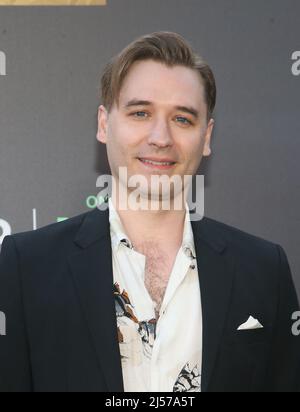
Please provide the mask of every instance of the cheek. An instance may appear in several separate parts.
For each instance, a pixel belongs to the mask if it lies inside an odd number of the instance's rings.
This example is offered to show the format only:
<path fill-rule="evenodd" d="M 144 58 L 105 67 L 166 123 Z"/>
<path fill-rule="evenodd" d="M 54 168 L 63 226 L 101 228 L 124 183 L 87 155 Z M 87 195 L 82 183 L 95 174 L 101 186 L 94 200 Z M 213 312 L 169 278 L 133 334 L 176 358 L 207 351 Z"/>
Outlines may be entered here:
<path fill-rule="evenodd" d="M 192 144 L 186 145 L 185 146 L 180 148 L 180 151 L 183 157 L 184 164 L 182 172 L 186 175 L 194 175 L 197 171 L 201 162 L 203 151 L 203 145 L 200 141 L 196 141 Z"/>
<path fill-rule="evenodd" d="M 195 140 L 191 143 L 183 146 L 181 146 L 180 151 L 188 162 L 191 163 L 197 162 L 197 161 L 202 154 L 203 150 L 203 142 L 202 142 L 198 139 L 199 140 Z"/>
<path fill-rule="evenodd" d="M 128 152 L 128 151 L 131 147 L 133 148 L 140 144 L 141 138 L 140 140 L 141 133 L 135 128 L 130 127 L 126 122 L 124 122 L 119 126 L 115 126 L 115 127 L 111 129 L 111 135 L 114 136 L 112 140 L 113 140 L 114 144 L 118 146 L 122 151 L 123 152 Z"/>
<path fill-rule="evenodd" d="M 126 130 L 118 130 L 116 128 L 110 130 L 110 134 L 107 141 L 107 153 L 110 159 L 111 163 L 118 167 L 123 166 L 128 166 L 137 150 L 135 150 L 135 145 L 133 141 L 130 137 Z"/>

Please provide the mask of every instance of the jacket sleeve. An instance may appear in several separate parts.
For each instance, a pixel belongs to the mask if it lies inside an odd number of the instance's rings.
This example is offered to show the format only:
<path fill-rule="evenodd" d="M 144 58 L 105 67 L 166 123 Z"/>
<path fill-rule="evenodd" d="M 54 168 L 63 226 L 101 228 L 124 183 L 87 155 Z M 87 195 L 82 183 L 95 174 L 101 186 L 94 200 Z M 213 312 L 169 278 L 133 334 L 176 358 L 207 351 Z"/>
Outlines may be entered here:
<path fill-rule="evenodd" d="M 0 310 L 1 314 L 0 353 L 0 392 L 32 392 L 32 386 L 28 342 L 26 334 L 26 326 L 25 317 L 22 299 L 22 289 L 18 255 L 14 240 L 12 236 L 7 236 L 4 240 L 0 255 Z"/>
<path fill-rule="evenodd" d="M 274 331 L 272 350 L 270 361 L 269 374 L 268 379 L 270 392 L 300 392 L 300 336 L 293 335 L 293 322 L 292 317 L 294 313 L 299 311 L 299 304 L 288 261 L 285 253 L 282 247 L 278 246 L 279 267 L 278 272 L 279 277 L 278 288 L 278 296 L 277 319 Z"/>

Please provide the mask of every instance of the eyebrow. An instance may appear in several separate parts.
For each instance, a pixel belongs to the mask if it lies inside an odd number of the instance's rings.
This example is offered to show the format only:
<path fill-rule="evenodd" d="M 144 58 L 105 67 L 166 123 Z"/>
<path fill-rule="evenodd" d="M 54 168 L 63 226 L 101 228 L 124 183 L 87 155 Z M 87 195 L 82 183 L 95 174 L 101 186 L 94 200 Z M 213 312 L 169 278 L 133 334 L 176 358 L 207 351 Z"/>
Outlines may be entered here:
<path fill-rule="evenodd" d="M 132 99 L 124 105 L 125 110 L 126 109 L 136 106 L 151 106 L 154 104 L 150 101 L 144 100 Z M 182 106 L 175 106 L 175 109 L 189 114 L 193 116 L 196 119 L 198 119 L 200 115 L 199 112 L 199 111 L 192 107 Z"/>

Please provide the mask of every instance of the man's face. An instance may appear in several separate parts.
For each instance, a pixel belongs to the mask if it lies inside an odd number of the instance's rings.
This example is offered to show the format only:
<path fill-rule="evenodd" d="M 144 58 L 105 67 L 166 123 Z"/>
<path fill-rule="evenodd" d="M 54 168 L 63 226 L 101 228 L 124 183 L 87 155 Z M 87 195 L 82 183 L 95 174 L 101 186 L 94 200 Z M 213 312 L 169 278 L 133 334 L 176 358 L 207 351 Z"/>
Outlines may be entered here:
<path fill-rule="evenodd" d="M 119 106 L 115 103 L 109 115 L 104 106 L 100 106 L 98 117 L 98 126 L 97 140 L 107 145 L 107 153 L 112 175 L 118 180 L 120 167 L 126 167 L 128 171 L 128 178 L 134 175 L 144 175 L 150 183 L 151 175 L 183 176 L 196 174 L 202 158 L 211 154 L 210 143 L 214 122 L 212 118 L 207 124 L 207 106 L 205 102 L 204 87 L 198 73 L 188 68 L 180 66 L 169 68 L 163 64 L 150 60 L 137 62 L 133 65 L 124 82 L 120 93 Z M 152 164 L 148 161 L 166 162 L 169 164 Z M 187 112 L 184 107 L 195 113 Z"/>

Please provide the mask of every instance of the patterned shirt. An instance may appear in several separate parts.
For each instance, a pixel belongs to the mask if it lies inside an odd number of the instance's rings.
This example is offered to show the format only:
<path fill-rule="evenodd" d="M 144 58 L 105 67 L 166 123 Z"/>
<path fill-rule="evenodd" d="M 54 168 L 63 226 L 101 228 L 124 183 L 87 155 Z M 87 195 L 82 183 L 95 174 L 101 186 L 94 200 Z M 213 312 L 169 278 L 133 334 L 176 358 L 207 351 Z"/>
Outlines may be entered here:
<path fill-rule="evenodd" d="M 193 233 L 187 205 L 182 245 L 178 252 L 161 307 L 158 320 L 156 320 L 155 305 L 145 285 L 145 277 L 146 257 L 135 250 L 125 231 L 118 213 L 115 208 L 111 199 L 109 199 L 110 226 L 113 260 L 114 292 L 118 331 L 118 337 L 121 356 L 124 387 L 125 392 L 201 392 L 202 346 L 202 312 L 200 288 Z"/>

